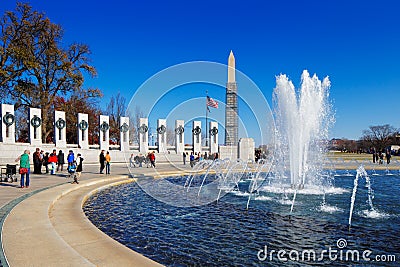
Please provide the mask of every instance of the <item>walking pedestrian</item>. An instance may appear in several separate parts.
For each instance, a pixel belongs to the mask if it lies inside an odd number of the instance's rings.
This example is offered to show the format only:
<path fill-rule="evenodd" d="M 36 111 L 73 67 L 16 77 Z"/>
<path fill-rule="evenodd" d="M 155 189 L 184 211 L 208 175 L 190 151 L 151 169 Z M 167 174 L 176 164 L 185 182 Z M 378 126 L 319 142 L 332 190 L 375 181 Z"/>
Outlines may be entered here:
<path fill-rule="evenodd" d="M 384 155 L 383 154 L 381 150 L 379 153 L 379 164 L 383 164 Z"/>
<path fill-rule="evenodd" d="M 48 168 L 49 161 L 48 163 L 49 158 L 49 154 L 50 153 L 46 152 L 43 157 L 43 166 L 45 166 L 45 171 L 46 169 L 45 173 L 48 174 L 49 172 L 49 166 Z"/>
<path fill-rule="evenodd" d="M 186 154 L 187 153 L 183 152 L 183 165 L 186 165 Z"/>
<path fill-rule="evenodd" d="M 105 156 L 106 174 L 110 174 L 110 165 L 111 157 L 109 152 L 108 150 Z"/>
<path fill-rule="evenodd" d="M 20 187 L 22 188 L 26 187 L 27 189 L 30 185 L 30 163 L 29 156 L 30 152 L 29 150 L 25 150 L 23 154 L 19 157 L 20 171 L 21 176 L 20 181 Z"/>
<path fill-rule="evenodd" d="M 56 166 L 56 164 L 58 160 L 56 153 L 56 150 L 53 150 L 53 153 L 51 153 L 48 159 L 48 163 L 50 171 L 50 174 L 53 175 L 55 174 Z"/>
<path fill-rule="evenodd" d="M 388 149 L 387 148 L 386 153 L 385 157 L 386 155 L 387 164 L 390 164 L 391 154 L 391 153 L 390 149 Z"/>
<path fill-rule="evenodd" d="M 190 159 L 190 165 L 193 169 L 195 158 L 193 152 L 191 152 Z"/>
<path fill-rule="evenodd" d="M 76 171 L 75 171 L 76 173 L 74 177 L 74 181 L 72 183 L 80 184 L 79 183 L 79 179 L 81 175 L 83 168 L 83 163 L 82 163 L 84 159 L 82 158 L 80 153 L 77 154 L 76 162 L 77 168 L 76 166 Z"/>
<path fill-rule="evenodd" d="M 62 150 L 59 150 L 59 152 L 57 156 L 58 165 L 57 166 L 57 172 L 61 171 L 62 173 L 63 169 L 63 165 L 65 164 L 64 152 L 63 154 Z"/>
<path fill-rule="evenodd" d="M 100 174 L 103 174 L 103 171 L 105 167 L 105 159 L 104 150 L 101 150 L 101 152 L 99 156 L 100 170 Z"/>
<path fill-rule="evenodd" d="M 72 166 L 75 160 L 75 158 L 74 154 L 72 150 L 69 150 L 69 153 L 67 157 L 68 166 Z"/>
<path fill-rule="evenodd" d="M 131 154 L 130 159 L 130 167 L 135 167 L 134 161 L 135 163 L 134 154 Z"/>
<path fill-rule="evenodd" d="M 371 151 L 372 157 L 373 159 L 373 163 L 376 163 L 376 159 L 377 161 L 376 156 L 376 152 L 374 147 L 372 147 L 370 151 Z"/>
<path fill-rule="evenodd" d="M 151 165 L 151 166 L 155 168 L 156 167 L 155 164 L 155 160 L 156 160 L 155 156 L 155 152 L 153 151 L 149 156 L 150 161 Z"/>

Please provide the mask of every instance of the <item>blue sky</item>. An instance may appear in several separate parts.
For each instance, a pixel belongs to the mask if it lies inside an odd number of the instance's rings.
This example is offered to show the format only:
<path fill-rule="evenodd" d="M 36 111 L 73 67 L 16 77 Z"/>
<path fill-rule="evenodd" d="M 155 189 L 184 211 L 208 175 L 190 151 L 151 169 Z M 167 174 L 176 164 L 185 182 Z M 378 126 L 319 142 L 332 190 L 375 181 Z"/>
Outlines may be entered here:
<path fill-rule="evenodd" d="M 400 1 L 327 1 L 133 1 L 124 0 L 106 1 L 46 1 L 34 0 L 30 2 L 34 9 L 45 12 L 52 21 L 61 25 L 65 31 L 64 41 L 66 45 L 76 41 L 88 44 L 92 51 L 92 64 L 98 69 L 98 77 L 86 81 L 84 86 L 100 88 L 104 93 L 103 105 L 118 91 L 129 100 L 140 85 L 153 75 L 166 68 L 180 63 L 199 60 L 226 63 L 230 50 L 234 50 L 237 69 L 247 75 L 260 89 L 272 107 L 272 92 L 275 85 L 275 77 L 281 73 L 287 74 L 298 88 L 302 70 L 307 69 L 311 74 L 316 73 L 321 79 L 329 75 L 331 82 L 330 98 L 336 113 L 336 122 L 331 131 L 330 137 L 356 139 L 362 135 L 362 131 L 372 125 L 390 124 L 400 129 L 399 111 L 400 91 L 400 18 L 399 13 Z M 171 95 L 171 99 L 200 97 L 205 94 L 206 87 L 194 87 Z M 16 1 L 1 1 L 0 11 L 14 9 Z M 211 97 L 224 101 L 223 90 L 217 90 Z M 200 108 L 193 108 L 202 114 L 204 110 Z M 159 109 L 160 115 L 168 110 Z M 173 109 L 167 105 L 164 109 Z"/>

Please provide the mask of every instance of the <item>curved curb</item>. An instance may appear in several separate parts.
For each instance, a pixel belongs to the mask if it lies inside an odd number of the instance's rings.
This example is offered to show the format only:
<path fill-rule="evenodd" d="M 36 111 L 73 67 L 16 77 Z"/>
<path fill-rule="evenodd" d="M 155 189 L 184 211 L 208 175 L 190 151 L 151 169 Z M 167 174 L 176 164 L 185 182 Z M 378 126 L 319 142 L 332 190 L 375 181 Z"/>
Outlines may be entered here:
<path fill-rule="evenodd" d="M 134 251 L 108 236 L 89 221 L 83 211 L 82 206 L 91 195 L 106 188 L 120 184 L 134 182 L 135 180 L 123 175 L 100 179 L 92 179 L 83 181 L 78 185 L 70 185 L 66 183 L 42 188 L 11 201 L 4 210 L 2 236 L 3 256 L 4 266 L 22 266 L 26 263 L 31 266 L 78 266 L 109 266 L 115 264 L 122 266 L 162 266 L 152 260 Z M 20 253 L 24 251 L 29 253 Z"/>
<path fill-rule="evenodd" d="M 65 192 L 64 197 L 60 197 L 49 209 L 49 217 L 53 228 L 59 237 L 83 258 L 96 266 L 162 266 L 162 265 L 125 246 L 98 229 L 86 216 L 82 209 L 82 205 L 90 195 L 115 185 L 133 182 L 135 181 L 131 179 L 125 177 L 118 177 L 100 182 L 95 181 L 91 184 L 81 186 L 76 190 L 70 191 L 69 193 Z"/>
<path fill-rule="evenodd" d="M 69 182 L 64 182 L 58 184 L 38 189 L 22 196 L 12 200 L 5 205 L 0 208 L 0 242 L 1 246 L 0 255 L 0 266 L 3 267 L 3 266 L 8 267 L 9 265 L 7 259 L 7 258 L 4 252 L 3 239 L 3 229 L 4 223 L 7 217 L 10 213 L 13 208 L 21 202 L 30 197 L 36 194 L 46 190 L 52 188 L 68 183 Z"/>
<path fill-rule="evenodd" d="M 78 204 L 83 213 L 82 208 L 87 199 L 94 194 L 106 188 L 120 184 L 133 182 L 137 180 L 136 177 L 132 175 L 124 176 L 126 175 L 120 175 L 122 176 L 117 176 L 101 179 L 96 178 L 84 181 L 78 186 L 70 187 L 72 188 L 63 189 L 50 201 L 46 211 L 49 212 L 53 209 L 54 205 L 63 197 L 81 188 L 90 186 L 104 182 L 110 181 L 110 183 L 108 184 L 92 190 L 87 193 L 82 195 L 82 201 Z M 17 205 L 31 197 L 37 194 L 56 187 L 64 185 L 69 184 L 69 182 L 63 182 L 38 189 L 21 196 L 10 201 L 7 204 L 0 208 L 0 242 L 1 246 L 0 253 L 0 266 L 10 266 L 5 252 L 4 239 L 4 227 L 6 220 L 12 212 L 12 211 Z M 173 176 L 185 174 L 189 174 L 187 172 L 175 171 L 163 171 L 162 175 L 158 175 L 158 177 L 154 177 L 154 175 L 144 174 L 140 175 L 137 178 L 145 176 L 155 178 L 159 178 L 167 176 Z M 122 181 L 113 182 L 110 180 L 116 180 L 119 179 L 126 179 Z M 99 229 L 94 225 L 87 219 L 94 228 Z M 99 231 L 111 239 L 113 239 L 101 231 Z"/>

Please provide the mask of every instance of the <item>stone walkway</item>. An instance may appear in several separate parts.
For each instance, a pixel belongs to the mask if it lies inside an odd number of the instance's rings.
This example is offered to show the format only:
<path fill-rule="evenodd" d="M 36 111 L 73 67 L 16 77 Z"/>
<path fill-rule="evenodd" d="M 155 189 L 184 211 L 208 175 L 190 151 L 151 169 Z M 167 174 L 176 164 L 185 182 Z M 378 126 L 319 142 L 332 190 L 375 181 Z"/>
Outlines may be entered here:
<path fill-rule="evenodd" d="M 173 165 L 167 162 L 158 164 L 156 169 L 150 168 L 133 168 L 131 174 L 125 163 L 111 165 L 111 175 L 98 174 L 98 165 L 85 165 L 79 185 L 71 184 L 66 171 L 56 175 L 45 174 L 39 175 L 31 175 L 31 184 L 29 188 L 19 188 L 19 174 L 18 182 L 10 183 L 6 182 L 0 183 L 0 222 L 2 227 L 1 236 L 2 252 L 0 258 L 2 266 L 157 266 L 158 264 L 131 250 L 112 239 L 100 231 L 87 219 L 82 210 L 82 205 L 88 196 L 99 188 L 109 186 L 113 184 L 131 182 L 136 178 L 148 176 L 156 177 L 190 171 L 190 166 L 181 164 Z"/>

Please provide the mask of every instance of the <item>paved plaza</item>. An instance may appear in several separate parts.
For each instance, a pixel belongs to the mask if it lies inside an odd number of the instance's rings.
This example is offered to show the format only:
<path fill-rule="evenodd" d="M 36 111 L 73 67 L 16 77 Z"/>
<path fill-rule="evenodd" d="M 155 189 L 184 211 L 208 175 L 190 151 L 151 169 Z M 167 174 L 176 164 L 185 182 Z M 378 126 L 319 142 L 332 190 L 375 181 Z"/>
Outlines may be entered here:
<path fill-rule="evenodd" d="M 158 264 L 127 248 L 109 237 L 96 228 L 85 216 L 82 210 L 82 205 L 90 193 L 102 187 L 114 184 L 130 182 L 134 181 L 135 177 L 167 175 L 173 172 L 178 173 L 186 170 L 190 171 L 188 165 L 178 164 L 179 168 L 174 167 L 169 163 L 158 164 L 156 172 L 153 168 L 134 168 L 131 175 L 125 163 L 112 164 L 111 175 L 99 174 L 99 164 L 85 165 L 79 184 L 71 184 L 71 179 L 67 178 L 67 171 L 54 175 L 47 174 L 37 175 L 31 174 L 31 186 L 27 188 L 19 188 L 19 174 L 18 182 L 10 183 L 6 182 L 0 184 L 0 198 L 2 230 L 2 240 L 3 254 L 1 260 L 2 266 L 139 266 L 157 266 Z"/>

